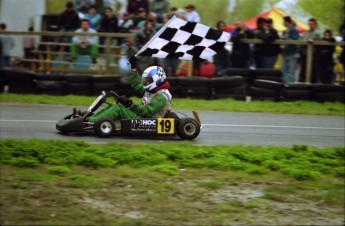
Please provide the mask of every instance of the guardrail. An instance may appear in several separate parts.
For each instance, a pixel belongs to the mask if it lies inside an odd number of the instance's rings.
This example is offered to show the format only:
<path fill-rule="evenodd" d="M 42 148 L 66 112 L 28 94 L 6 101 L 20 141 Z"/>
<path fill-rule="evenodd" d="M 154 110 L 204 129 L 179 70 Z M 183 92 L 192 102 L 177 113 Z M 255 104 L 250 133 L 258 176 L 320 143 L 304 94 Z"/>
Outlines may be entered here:
<path fill-rule="evenodd" d="M 64 32 L 49 32 L 45 31 L 39 32 L 24 32 L 4 31 L 0 31 L 0 34 L 7 35 L 12 35 L 21 36 L 28 35 L 44 37 L 48 37 L 71 36 L 93 36 L 104 37 L 105 41 L 104 45 L 98 45 L 98 47 L 104 48 L 105 52 L 103 55 L 105 59 L 105 63 L 104 68 L 97 70 L 91 70 L 93 72 L 96 74 L 114 74 L 113 66 L 117 66 L 117 63 L 120 56 L 120 46 L 112 44 L 112 38 L 126 38 L 135 35 L 132 33 L 106 33 L 102 32 L 94 33 L 86 33 Z M 39 59 L 21 59 L 25 62 L 37 63 L 40 65 L 38 69 L 39 72 L 44 73 L 53 71 L 68 72 L 91 73 L 90 70 L 72 69 L 64 66 L 67 64 L 68 65 L 76 64 L 81 65 L 88 63 L 73 63 L 65 60 L 65 56 L 69 55 L 69 52 L 61 51 L 54 51 L 52 47 L 57 46 L 66 47 L 71 45 L 68 43 L 46 42 L 41 41 L 39 44 L 46 47 L 45 51 L 40 50 L 36 50 L 33 52 L 39 55 Z M 60 63 L 61 67 L 52 67 L 51 64 L 54 63 Z M 53 58 L 60 54 L 62 59 L 57 61 Z M 113 57 L 115 59 L 113 63 L 111 62 Z"/>
<path fill-rule="evenodd" d="M 105 48 L 105 68 L 97 71 L 101 74 L 104 73 L 109 74 L 109 75 L 115 73 L 111 66 L 116 66 L 118 62 L 111 64 L 111 57 L 120 58 L 119 51 L 111 53 L 112 49 L 119 49 L 119 45 L 113 45 L 110 41 L 114 38 L 124 38 L 135 35 L 132 33 L 84 33 L 64 32 L 50 32 L 46 31 L 38 32 L 26 32 L 4 31 L 0 31 L 0 34 L 7 35 L 21 35 L 50 36 L 54 37 L 63 36 L 96 36 L 105 38 L 105 45 L 101 46 Z M 325 41 L 314 41 L 312 42 L 300 40 L 277 40 L 271 43 L 273 44 L 286 45 L 286 44 L 303 45 L 307 47 L 306 82 L 310 82 L 311 78 L 312 71 L 313 53 L 313 46 L 316 45 L 343 46 L 345 46 L 345 42 L 338 42 L 334 43 Z M 51 70 L 58 70 L 64 72 L 74 72 L 64 66 L 64 64 L 71 64 L 71 62 L 65 61 L 62 56 L 61 67 L 57 69 L 53 69 L 49 65 L 55 61 L 52 60 L 53 54 L 58 54 L 60 53 L 52 51 L 48 47 L 48 51 L 37 51 L 35 52 L 41 55 L 40 60 L 30 59 L 24 59 L 24 61 L 40 63 L 40 72 L 45 72 Z M 259 39 L 245 39 L 240 42 L 244 43 L 263 44 L 264 42 Z M 56 45 L 70 45 L 68 44 L 62 44 L 51 42 L 49 43 L 45 43 L 49 46 Z M 191 61 L 188 67 L 188 75 L 191 76 Z M 75 70 L 73 71 L 84 73 L 90 73 L 90 70 L 85 71 L 79 70 Z M 64 57 L 69 52 L 60 52 Z M 45 60 L 43 54 L 47 54 L 47 58 Z"/>

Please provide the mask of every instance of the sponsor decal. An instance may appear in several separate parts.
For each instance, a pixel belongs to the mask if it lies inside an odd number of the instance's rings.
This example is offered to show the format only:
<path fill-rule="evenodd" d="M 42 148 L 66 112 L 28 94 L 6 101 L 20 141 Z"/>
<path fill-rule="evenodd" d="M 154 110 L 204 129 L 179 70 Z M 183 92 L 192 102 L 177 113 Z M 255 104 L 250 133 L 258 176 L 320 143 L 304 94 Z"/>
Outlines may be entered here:
<path fill-rule="evenodd" d="M 147 119 L 137 119 L 135 120 L 131 120 L 131 131 L 156 131 L 157 120 Z"/>

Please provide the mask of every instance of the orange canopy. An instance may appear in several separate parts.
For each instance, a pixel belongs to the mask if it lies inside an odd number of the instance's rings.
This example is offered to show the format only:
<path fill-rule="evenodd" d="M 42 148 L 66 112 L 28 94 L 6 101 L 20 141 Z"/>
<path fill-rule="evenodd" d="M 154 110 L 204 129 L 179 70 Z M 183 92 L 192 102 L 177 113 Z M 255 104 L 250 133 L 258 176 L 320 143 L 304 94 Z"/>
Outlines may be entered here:
<path fill-rule="evenodd" d="M 261 17 L 264 18 L 271 18 L 273 21 L 273 25 L 278 32 L 281 32 L 286 29 L 283 24 L 283 17 L 287 16 L 287 14 L 280 10 L 276 8 L 271 8 L 273 9 L 268 10 L 244 21 L 247 27 L 252 28 L 250 29 L 254 29 L 258 26 L 256 26 L 257 18 Z M 293 18 L 291 19 L 296 23 L 296 27 L 299 32 L 302 33 L 308 30 L 308 25 Z M 231 32 L 235 27 L 235 26 L 236 25 L 233 24 L 226 26 L 225 31 Z"/>

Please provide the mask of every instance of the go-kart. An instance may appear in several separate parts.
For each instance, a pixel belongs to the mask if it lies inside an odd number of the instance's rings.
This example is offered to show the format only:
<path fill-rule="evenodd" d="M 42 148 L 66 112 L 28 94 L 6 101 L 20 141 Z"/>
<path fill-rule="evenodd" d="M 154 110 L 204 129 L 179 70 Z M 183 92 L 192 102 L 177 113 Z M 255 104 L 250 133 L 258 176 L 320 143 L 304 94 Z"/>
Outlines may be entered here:
<path fill-rule="evenodd" d="M 110 137 L 113 135 L 145 135 L 149 136 L 156 135 L 177 135 L 182 139 L 194 140 L 199 135 L 202 125 L 197 112 L 193 111 L 194 118 L 186 117 L 179 117 L 175 112 L 168 111 L 163 118 L 153 118 L 131 119 L 122 119 L 114 121 L 109 118 L 100 118 L 93 123 L 88 121 L 88 118 L 93 115 L 102 104 L 112 105 L 106 101 L 109 96 L 115 97 L 116 103 L 119 98 L 119 95 L 112 91 L 108 92 L 103 91 L 90 106 L 85 112 L 78 111 L 74 108 L 72 113 L 63 118 L 56 123 L 56 129 L 63 133 L 74 133 L 93 132 L 100 137 L 105 138 Z"/>

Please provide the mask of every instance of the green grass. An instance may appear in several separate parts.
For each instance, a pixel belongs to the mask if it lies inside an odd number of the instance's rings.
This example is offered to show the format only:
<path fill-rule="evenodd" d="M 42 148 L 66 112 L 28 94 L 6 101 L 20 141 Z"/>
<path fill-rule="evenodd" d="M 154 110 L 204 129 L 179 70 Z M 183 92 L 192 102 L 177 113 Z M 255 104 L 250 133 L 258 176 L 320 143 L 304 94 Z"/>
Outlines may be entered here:
<path fill-rule="evenodd" d="M 299 114 L 322 115 L 336 115 L 341 116 L 345 115 L 345 106 L 343 103 L 335 102 L 330 102 L 322 103 L 303 101 L 287 102 L 257 101 L 247 102 L 234 100 L 229 98 L 227 99 L 222 99 L 208 100 L 184 98 L 174 98 L 172 107 L 174 111 L 183 110 L 193 110 L 216 111 L 239 112 L 261 112 L 283 114 Z M 38 104 L 44 104 L 78 106 L 88 106 L 95 100 L 96 96 L 77 96 L 73 95 L 59 96 L 24 94 L 26 95 L 4 93 L 6 94 L 0 94 L 0 102 L 4 103 L 6 102 L 15 103 Z M 133 98 L 134 102 L 140 103 L 140 98 Z"/>
<path fill-rule="evenodd" d="M 1 164 L 25 168 L 34 168 L 43 164 L 52 165 L 48 170 L 51 174 L 65 174 L 70 172 L 69 167 L 75 165 L 88 167 L 93 169 L 117 167 L 123 165 L 146 168 L 152 171 L 170 175 L 177 175 L 180 168 L 211 169 L 229 171 L 237 170 L 256 175 L 264 175 L 273 172 L 278 172 L 288 177 L 298 180 L 317 180 L 327 175 L 338 177 L 345 177 L 338 173 L 344 166 L 345 147 L 321 148 L 304 146 L 284 147 L 236 146 L 200 146 L 196 147 L 189 143 L 177 144 L 165 144 L 163 150 L 162 145 L 152 144 L 127 144 L 111 143 L 103 145 L 93 145 L 80 141 L 34 140 L 22 141 L 10 140 L 0 140 L 0 148 Z M 212 182 L 199 184 L 202 186 L 217 189 L 218 185 Z"/>
<path fill-rule="evenodd" d="M 170 144 L 147 144 L 110 143 L 102 145 L 90 144 L 82 141 L 34 140 L 0 140 L 0 166 L 1 170 L 0 187 L 1 192 L 0 203 L 0 225 L 177 225 L 187 224 L 196 225 L 276 225 L 287 220 L 292 224 L 312 225 L 322 222 L 326 225 L 330 222 L 337 224 L 344 219 L 344 174 L 339 173 L 345 166 L 345 147 L 319 148 L 302 145 L 295 145 L 291 147 L 261 146 L 196 146 L 188 143 Z M 299 210 L 293 212 L 295 219 L 289 219 L 285 212 L 292 208 Z"/>

